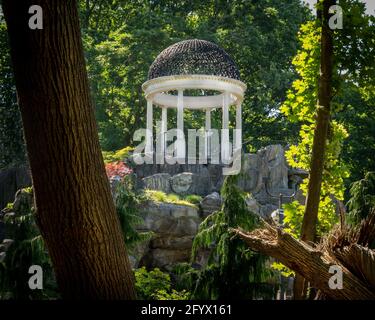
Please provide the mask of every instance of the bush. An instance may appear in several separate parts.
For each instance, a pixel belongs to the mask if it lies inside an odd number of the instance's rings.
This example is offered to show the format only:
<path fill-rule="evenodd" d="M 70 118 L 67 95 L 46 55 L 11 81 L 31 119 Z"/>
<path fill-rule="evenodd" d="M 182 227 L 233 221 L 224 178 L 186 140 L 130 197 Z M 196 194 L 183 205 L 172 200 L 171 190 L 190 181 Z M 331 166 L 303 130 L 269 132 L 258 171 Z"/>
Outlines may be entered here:
<path fill-rule="evenodd" d="M 202 201 L 202 197 L 198 195 L 188 195 L 186 196 L 185 196 L 184 200 L 188 201 L 190 203 L 197 205 Z"/>
<path fill-rule="evenodd" d="M 130 152 L 134 150 L 134 148 L 129 146 L 127 147 L 126 147 L 116 151 L 102 151 L 103 159 L 105 163 L 120 161 L 124 161 L 129 156 Z"/>
<path fill-rule="evenodd" d="M 150 200 L 156 202 L 172 203 L 172 204 L 189 206 L 193 207 L 197 207 L 195 204 L 190 202 L 185 199 L 181 199 L 178 195 L 174 194 L 166 194 L 165 192 L 157 190 L 151 190 L 147 189 L 144 191 L 144 195 L 146 200 Z"/>
<path fill-rule="evenodd" d="M 36 225 L 35 220 L 34 209 L 31 204 L 32 202 L 32 188 L 26 188 L 17 192 L 17 206 L 9 203 L 4 211 L 9 213 L 14 212 L 14 214 L 8 214 L 4 220 L 6 233 L 6 237 L 13 240 L 13 242 L 6 252 L 5 260 L 0 265 L 0 299 L 44 299 L 57 298 L 59 295 L 51 262 L 42 238 Z M 43 272 L 43 290 L 31 290 L 28 285 L 29 275 L 28 270 L 31 265 L 41 265 Z"/>
<path fill-rule="evenodd" d="M 350 189 L 350 193 L 351 197 L 348 203 L 349 211 L 348 218 L 348 222 L 353 225 L 359 224 L 363 219 L 367 218 L 375 206 L 375 172 L 368 172 L 363 179 L 353 183 Z"/>
<path fill-rule="evenodd" d="M 137 293 L 138 299 L 145 300 L 187 300 L 190 294 L 186 290 L 178 291 L 172 288 L 170 275 L 161 271 L 157 268 L 150 271 L 147 271 L 145 267 L 143 267 L 135 270 L 135 277 L 136 281 L 135 285 Z"/>
<path fill-rule="evenodd" d="M 221 191 L 223 201 L 221 209 L 207 216 L 201 224 L 193 242 L 192 253 L 192 263 L 196 258 L 200 249 L 210 250 L 207 264 L 199 270 L 198 277 L 192 289 L 192 295 L 194 299 L 246 299 L 273 298 L 276 289 L 269 283 L 273 275 L 272 271 L 267 264 L 267 257 L 250 250 L 246 244 L 232 233 L 231 228 L 240 228 L 250 231 L 260 226 L 261 222 L 258 216 L 249 210 L 246 201 L 246 194 L 237 186 L 238 176 L 226 176 Z M 189 271 L 193 277 L 194 272 Z"/>
<path fill-rule="evenodd" d="M 129 249 L 133 249 L 136 244 L 143 241 L 147 240 L 151 238 L 152 234 L 151 232 L 138 232 L 135 227 L 143 223 L 143 219 L 139 211 L 138 207 L 140 200 L 136 193 L 134 189 L 134 183 L 131 175 L 129 175 L 124 177 L 122 181 L 120 181 L 116 188 L 115 197 L 115 203 L 116 209 L 120 222 L 121 226 L 125 239 L 126 244 Z"/>
<path fill-rule="evenodd" d="M 32 188 L 25 188 L 17 193 L 18 202 L 17 206 L 11 203 L 9 203 L 4 211 L 10 213 L 15 211 L 15 215 L 8 215 L 4 220 L 6 232 L 6 237 L 14 241 L 7 251 L 4 261 L 0 263 L 0 299 L 43 299 L 58 298 L 59 295 L 51 262 L 38 228 L 35 221 L 34 210 L 32 206 Z M 136 230 L 135 226 L 144 222 L 137 209 L 139 200 L 134 191 L 131 175 L 128 175 L 117 185 L 115 202 L 117 212 L 125 238 L 125 242 L 130 252 L 134 245 L 151 237 L 152 233 L 141 233 Z M 28 286 L 29 275 L 28 270 L 31 265 L 40 265 L 43 270 L 43 290 L 31 290 Z M 166 297 L 175 293 L 161 290 L 158 294 L 158 298 Z"/>

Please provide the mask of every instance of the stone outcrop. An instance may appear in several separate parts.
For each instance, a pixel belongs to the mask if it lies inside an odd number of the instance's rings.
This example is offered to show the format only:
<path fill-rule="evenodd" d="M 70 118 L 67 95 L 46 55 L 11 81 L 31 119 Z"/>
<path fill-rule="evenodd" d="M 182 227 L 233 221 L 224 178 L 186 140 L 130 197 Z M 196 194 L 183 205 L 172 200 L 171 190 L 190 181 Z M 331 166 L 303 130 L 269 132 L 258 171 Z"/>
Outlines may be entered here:
<path fill-rule="evenodd" d="M 221 208 L 222 201 L 219 193 L 215 192 L 214 192 L 204 197 L 200 203 L 201 213 L 203 217 L 205 217 Z"/>
<path fill-rule="evenodd" d="M 208 190 L 212 190 L 211 179 L 209 178 L 209 174 L 207 170 L 201 170 L 204 171 L 200 174 L 197 174 L 189 172 L 184 172 L 176 174 L 172 176 L 168 173 L 160 173 L 154 174 L 150 176 L 142 178 L 141 183 L 141 188 L 147 189 L 158 190 L 162 191 L 166 193 L 175 193 L 182 196 L 190 194 L 201 195 L 206 195 Z"/>
<path fill-rule="evenodd" d="M 31 175 L 28 168 L 25 166 L 20 166 L 18 167 L 14 167 L 6 169 L 0 170 L 0 210 L 4 208 L 9 202 L 13 202 L 16 191 L 22 188 L 27 187 L 31 185 Z"/>
<path fill-rule="evenodd" d="M 201 220 L 198 208 L 194 206 L 190 206 L 148 201 L 141 205 L 140 209 L 145 222 L 136 228 L 140 231 L 151 231 L 153 234 L 152 238 L 146 245 L 142 244 L 136 248 L 132 254 L 131 260 L 134 267 L 138 265 L 145 265 L 149 267 L 157 267 L 165 269 L 169 269 L 178 262 L 188 261 L 190 257 L 193 238 L 197 232 Z M 143 246 L 140 251 L 140 246 Z"/>
<path fill-rule="evenodd" d="M 193 174 L 192 179 L 193 177 L 192 189 L 188 193 L 197 194 L 204 196 L 215 191 L 219 192 L 223 182 L 222 169 L 222 165 L 210 164 L 205 165 L 203 164 L 196 165 L 192 164 L 180 164 L 170 165 L 166 164 L 162 165 L 152 164 L 134 165 L 134 172 L 137 178 L 136 183 L 137 188 L 145 188 L 144 182 L 144 178 L 152 176 L 156 174 L 165 173 L 169 174 L 172 179 L 176 175 L 183 173 L 189 173 Z"/>
<path fill-rule="evenodd" d="M 261 210 L 261 207 L 257 200 L 250 194 L 246 199 L 247 206 L 251 212 L 256 213 L 254 214 L 258 214 L 262 216 L 263 216 L 263 214 Z"/>
<path fill-rule="evenodd" d="M 158 190 L 162 191 L 166 193 L 170 193 L 171 192 L 170 181 L 171 176 L 167 173 L 160 173 L 150 176 L 146 177 L 142 179 L 144 189 Z"/>
<path fill-rule="evenodd" d="M 168 269 L 178 262 L 189 261 L 191 253 L 192 242 L 201 221 L 211 213 L 220 209 L 222 202 L 219 192 L 224 179 L 222 175 L 222 166 L 209 164 L 205 165 L 145 165 L 135 168 L 135 173 L 142 178 L 139 187 L 172 192 L 180 195 L 195 194 L 202 195 L 203 198 L 198 207 L 149 202 L 143 205 L 141 209 L 145 218 L 144 224 L 138 227 L 140 231 L 152 231 L 154 235 L 151 240 L 138 251 L 131 260 L 137 265 L 143 265 Z M 241 188 L 250 194 L 246 200 L 248 206 L 251 211 L 265 218 L 269 218 L 272 212 L 278 208 L 279 202 L 279 193 L 285 194 L 284 203 L 293 200 L 287 197 L 295 193 L 295 185 L 308 175 L 302 170 L 292 169 L 287 166 L 283 148 L 279 145 L 272 145 L 261 149 L 256 154 L 243 154 L 241 173 L 238 183 Z M 198 258 L 200 264 L 206 258 L 203 252 Z M 302 201 L 304 200 L 298 192 L 295 199 Z"/>
<path fill-rule="evenodd" d="M 202 170 L 201 174 L 197 174 L 188 172 L 184 172 L 171 177 L 171 187 L 174 192 L 180 195 L 194 194 L 199 195 L 206 195 L 208 190 L 212 189 L 210 178 L 207 170 Z"/>
<path fill-rule="evenodd" d="M 180 195 L 184 195 L 188 194 L 190 189 L 192 189 L 193 181 L 193 173 L 184 172 L 176 175 L 171 179 L 171 182 L 172 190 L 176 193 Z"/>
<path fill-rule="evenodd" d="M 278 208 L 279 194 L 285 195 L 284 202 L 288 202 L 292 199 L 288 198 L 295 192 L 295 185 L 308 175 L 304 170 L 289 168 L 285 159 L 284 150 L 281 145 L 271 145 L 261 149 L 257 153 L 245 154 L 242 157 L 241 174 L 238 183 L 243 190 L 252 194 L 254 198 L 252 202 L 259 210 L 257 209 L 262 216 L 267 217 L 276 209 Z M 224 178 L 222 174 L 222 166 L 209 164 L 205 165 L 177 164 L 175 165 L 148 165 L 136 166 L 134 170 L 138 178 L 141 182 L 137 184 L 140 188 L 149 188 L 163 191 L 168 190 L 172 192 L 183 196 L 187 194 L 197 194 L 203 196 L 207 196 L 215 192 L 219 192 L 221 188 Z M 301 202 L 305 201 L 299 191 L 295 198 Z M 150 176 L 144 177 L 148 172 Z"/>

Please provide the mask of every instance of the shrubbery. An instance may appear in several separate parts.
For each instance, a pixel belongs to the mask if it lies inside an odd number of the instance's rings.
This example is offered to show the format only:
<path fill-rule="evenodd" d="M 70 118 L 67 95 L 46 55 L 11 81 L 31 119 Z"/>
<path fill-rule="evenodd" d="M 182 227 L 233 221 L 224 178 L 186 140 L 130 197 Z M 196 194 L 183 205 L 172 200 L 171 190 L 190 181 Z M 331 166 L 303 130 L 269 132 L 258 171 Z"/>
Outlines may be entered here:
<path fill-rule="evenodd" d="M 275 286 L 271 284 L 273 273 L 267 265 L 267 257 L 250 250 L 246 244 L 231 233 L 231 228 L 242 228 L 249 231 L 261 225 L 259 216 L 249 211 L 246 201 L 246 195 L 237 185 L 238 176 L 226 176 L 221 192 L 223 200 L 222 209 L 209 215 L 201 224 L 193 243 L 192 262 L 202 248 L 210 251 L 207 265 L 197 273 L 193 270 L 186 270 L 190 275 L 197 278 L 192 289 L 192 298 L 203 299 L 243 299 L 272 298 L 275 293 Z"/>
<path fill-rule="evenodd" d="M 44 244 L 44 242 L 36 225 L 35 220 L 34 209 L 32 205 L 32 188 L 25 188 L 17 192 L 17 202 L 13 204 L 8 204 L 5 213 L 4 222 L 6 230 L 6 237 L 14 240 L 6 252 L 5 260 L 0 263 L 0 299 L 37 299 L 58 298 L 59 296 L 51 262 Z M 28 285 L 29 275 L 28 270 L 31 265 L 40 265 L 43 270 L 43 290 L 31 290 Z"/>
<path fill-rule="evenodd" d="M 143 267 L 135 270 L 136 287 L 137 295 L 138 299 L 147 300 L 187 300 L 190 294 L 186 290 L 178 291 L 172 288 L 171 280 L 170 275 L 161 271 L 157 268 L 150 271 L 147 271 L 145 267 Z"/>
<path fill-rule="evenodd" d="M 107 163 L 119 161 L 123 161 L 129 156 L 130 152 L 134 150 L 135 149 L 129 146 L 116 151 L 102 151 L 103 159 L 105 163 Z"/>
<path fill-rule="evenodd" d="M 157 202 L 171 203 L 173 204 L 180 205 L 184 205 L 188 206 L 197 207 L 202 198 L 200 196 L 196 195 L 188 195 L 184 197 L 181 197 L 176 194 L 170 193 L 172 194 L 166 194 L 165 192 L 157 190 L 148 190 L 148 189 L 144 191 L 144 195 L 146 200 L 151 200 Z"/>

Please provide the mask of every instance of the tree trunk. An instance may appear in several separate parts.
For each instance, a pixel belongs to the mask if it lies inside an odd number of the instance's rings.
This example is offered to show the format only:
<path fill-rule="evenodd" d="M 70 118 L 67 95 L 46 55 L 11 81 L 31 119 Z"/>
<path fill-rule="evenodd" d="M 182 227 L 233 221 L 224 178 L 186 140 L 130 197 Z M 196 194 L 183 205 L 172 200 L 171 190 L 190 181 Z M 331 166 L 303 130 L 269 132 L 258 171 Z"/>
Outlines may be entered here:
<path fill-rule="evenodd" d="M 332 93 L 333 52 L 333 46 L 332 31 L 329 27 L 329 8 L 337 2 L 334 0 L 323 0 L 322 26 L 321 45 L 321 71 L 319 83 L 318 102 L 316 126 L 314 136 L 308 188 L 306 202 L 305 211 L 302 225 L 301 238 L 304 241 L 314 241 L 315 237 L 317 220 L 324 163 L 324 158 L 330 120 L 330 105 Z"/>
<path fill-rule="evenodd" d="M 21 111 L 28 154 L 31 169 L 37 209 L 36 218 L 43 237 L 47 245 L 62 296 L 71 299 L 134 299 L 133 276 L 118 219 L 110 191 L 109 183 L 105 173 L 89 89 L 81 40 L 77 4 L 75 0 L 58 1 L 38 0 L 3 0 L 3 10 L 7 23 L 19 103 Z M 43 30 L 32 30 L 27 26 L 31 16 L 28 12 L 30 5 L 39 4 L 43 10 Z"/>
<path fill-rule="evenodd" d="M 316 226 L 317 222 L 321 188 L 324 163 L 324 158 L 330 120 L 330 105 L 332 93 L 333 54 L 333 42 L 332 31 L 329 27 L 329 17 L 330 19 L 329 8 L 336 4 L 336 0 L 322 0 L 323 6 L 322 11 L 318 10 L 317 14 L 321 21 L 322 28 L 321 35 L 321 56 L 320 60 L 321 70 L 319 82 L 318 97 L 318 103 L 313 145 L 308 186 L 305 209 L 301 231 L 301 240 L 308 242 L 314 242 L 316 233 Z M 299 299 L 304 298 L 307 290 L 307 286 L 301 276 L 297 274 L 295 279 L 294 288 L 294 293 L 295 299 Z"/>
<path fill-rule="evenodd" d="M 234 230 L 236 234 L 242 238 L 251 249 L 273 257 L 289 268 L 297 272 L 313 285 L 316 288 L 322 291 L 328 298 L 340 300 L 362 300 L 375 299 L 375 293 L 358 278 L 352 273 L 337 259 L 326 252 L 317 250 L 308 245 L 304 242 L 294 238 L 290 235 L 265 223 L 265 228 L 255 230 L 249 233 L 239 230 Z M 343 289 L 331 289 L 329 286 L 329 281 L 333 274 L 329 273 L 330 265 L 341 266 L 343 273 Z"/>

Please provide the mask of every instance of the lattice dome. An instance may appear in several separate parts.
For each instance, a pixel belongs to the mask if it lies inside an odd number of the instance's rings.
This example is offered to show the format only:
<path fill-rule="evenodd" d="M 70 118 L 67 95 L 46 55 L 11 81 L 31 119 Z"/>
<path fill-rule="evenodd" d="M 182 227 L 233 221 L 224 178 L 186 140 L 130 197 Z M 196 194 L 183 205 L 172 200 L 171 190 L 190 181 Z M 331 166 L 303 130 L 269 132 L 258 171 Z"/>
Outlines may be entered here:
<path fill-rule="evenodd" d="M 148 75 L 148 80 L 164 76 L 183 75 L 209 75 L 220 76 L 238 80 L 240 80 L 240 75 L 236 65 L 229 55 L 221 48 L 212 42 L 196 39 L 192 39 L 175 43 L 164 50 L 159 54 L 150 67 Z"/>

